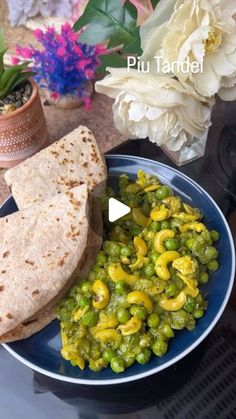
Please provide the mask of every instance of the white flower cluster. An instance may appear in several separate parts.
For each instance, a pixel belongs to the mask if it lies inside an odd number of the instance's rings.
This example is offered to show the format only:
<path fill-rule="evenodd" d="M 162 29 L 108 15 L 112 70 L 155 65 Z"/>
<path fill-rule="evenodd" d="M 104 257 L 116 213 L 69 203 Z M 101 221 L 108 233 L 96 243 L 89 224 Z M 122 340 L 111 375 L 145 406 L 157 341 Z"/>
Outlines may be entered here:
<path fill-rule="evenodd" d="M 151 73 L 140 74 L 139 70 L 115 69 L 109 69 L 110 73 L 105 79 L 96 83 L 96 90 L 115 99 L 114 108 L 114 121 L 119 131 L 128 137 L 135 138 L 142 138 L 149 137 L 151 141 L 159 145 L 167 145 L 169 149 L 175 151 L 203 136 L 211 124 L 211 110 L 216 93 L 225 100 L 236 100 L 236 2 L 231 0 L 160 0 L 155 10 L 141 27 L 141 39 L 143 51 L 142 60 L 151 63 Z M 156 73 L 156 59 L 157 55 L 170 64 L 177 63 L 177 71 L 168 75 Z M 201 63 L 202 72 L 181 72 L 181 64 L 185 61 Z"/>

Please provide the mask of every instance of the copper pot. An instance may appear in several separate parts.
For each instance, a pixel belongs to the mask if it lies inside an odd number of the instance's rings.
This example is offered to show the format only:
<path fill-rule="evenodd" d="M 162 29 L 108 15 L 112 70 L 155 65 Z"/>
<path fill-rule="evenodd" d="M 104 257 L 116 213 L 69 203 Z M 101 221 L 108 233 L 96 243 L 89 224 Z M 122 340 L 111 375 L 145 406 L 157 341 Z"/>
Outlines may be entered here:
<path fill-rule="evenodd" d="M 0 167 L 5 168 L 12 167 L 34 154 L 47 145 L 49 138 L 46 122 L 41 103 L 38 88 L 36 84 L 33 80 L 29 80 L 32 87 L 32 93 L 30 99 L 21 107 L 9 114 L 4 115 L 0 115 Z"/>

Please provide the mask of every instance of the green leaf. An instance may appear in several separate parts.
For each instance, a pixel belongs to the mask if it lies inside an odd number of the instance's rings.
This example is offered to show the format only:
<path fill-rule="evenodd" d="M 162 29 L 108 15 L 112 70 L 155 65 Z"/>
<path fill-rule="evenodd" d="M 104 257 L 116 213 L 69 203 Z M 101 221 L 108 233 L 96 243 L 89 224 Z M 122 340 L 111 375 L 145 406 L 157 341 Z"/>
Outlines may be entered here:
<path fill-rule="evenodd" d="M 27 72 L 21 73 L 21 76 L 18 77 L 16 81 L 15 81 L 11 87 L 10 91 L 14 90 L 16 86 L 17 86 L 24 83 L 25 82 L 30 78 L 28 77 L 31 77 L 35 75 L 36 73 L 32 71 Z"/>
<path fill-rule="evenodd" d="M 0 26 L 0 51 L 3 51 L 4 49 L 4 35 L 3 30 Z"/>
<path fill-rule="evenodd" d="M 73 27 L 76 32 L 86 26 L 86 28 L 79 38 L 80 42 L 91 44 L 97 44 L 105 41 L 109 41 L 109 48 L 117 46 L 122 44 L 126 45 L 130 43 L 135 39 L 133 34 L 136 28 L 136 20 L 137 16 L 136 9 L 130 3 L 126 2 L 123 8 L 120 0 L 89 0 L 88 4 L 83 14 Z"/>
<path fill-rule="evenodd" d="M 106 68 L 109 67 L 117 68 L 126 67 L 127 65 L 127 60 L 120 55 L 116 53 L 112 53 L 114 54 L 98 56 L 101 63 L 99 67 L 96 70 L 97 73 L 106 73 Z"/>
<path fill-rule="evenodd" d="M 157 5 L 160 0 L 151 0 L 153 7 L 154 8 L 156 8 Z"/>
<path fill-rule="evenodd" d="M 134 32 L 134 38 L 132 42 L 131 42 L 126 46 L 125 46 L 123 50 L 125 54 L 135 54 L 139 56 L 142 54 L 141 44 L 140 31 L 139 27 L 137 27 Z"/>

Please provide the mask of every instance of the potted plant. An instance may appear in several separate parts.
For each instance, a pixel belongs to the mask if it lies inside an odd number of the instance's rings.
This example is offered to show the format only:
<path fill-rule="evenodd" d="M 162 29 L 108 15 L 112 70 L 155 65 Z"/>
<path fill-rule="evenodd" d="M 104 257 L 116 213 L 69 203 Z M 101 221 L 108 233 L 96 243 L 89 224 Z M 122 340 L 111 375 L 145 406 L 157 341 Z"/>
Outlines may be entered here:
<path fill-rule="evenodd" d="M 48 102 L 60 108 L 66 108 L 71 109 L 82 105 L 83 103 L 86 107 L 90 107 L 90 98 L 94 91 L 93 84 L 96 69 L 100 63 L 98 56 L 105 51 L 104 47 L 98 45 L 92 46 L 79 42 L 78 38 L 78 34 L 74 33 L 70 24 L 66 22 L 61 28 L 60 33 L 57 33 L 54 27 L 49 27 L 45 31 L 38 29 L 34 31 L 35 38 L 42 47 L 40 50 L 32 46 L 26 47 L 16 46 L 17 59 L 30 59 L 32 62 L 32 68 L 36 73 L 34 78 L 39 85 L 44 91 Z"/>
<path fill-rule="evenodd" d="M 3 38 L 3 33 L 0 29 L 0 167 L 6 168 L 14 166 L 26 158 L 30 156 L 46 145 L 48 138 L 48 133 L 45 119 L 39 95 L 38 88 L 35 82 L 30 77 L 35 74 L 30 70 L 28 60 L 19 65 L 13 65 L 7 68 L 4 65 L 4 56 L 5 52 Z"/>

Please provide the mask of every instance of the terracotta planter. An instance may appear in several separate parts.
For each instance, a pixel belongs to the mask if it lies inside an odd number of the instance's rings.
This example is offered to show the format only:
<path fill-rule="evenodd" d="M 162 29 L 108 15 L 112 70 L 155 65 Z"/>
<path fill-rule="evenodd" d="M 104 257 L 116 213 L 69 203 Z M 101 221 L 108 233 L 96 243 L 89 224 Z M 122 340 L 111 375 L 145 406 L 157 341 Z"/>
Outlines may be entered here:
<path fill-rule="evenodd" d="M 35 153 L 48 144 L 48 132 L 44 115 L 39 95 L 38 87 L 33 80 L 29 80 L 32 86 L 32 93 L 30 98 L 27 103 L 18 109 L 11 113 L 6 115 L 0 115 L 0 167 L 4 168 L 13 167 Z"/>

